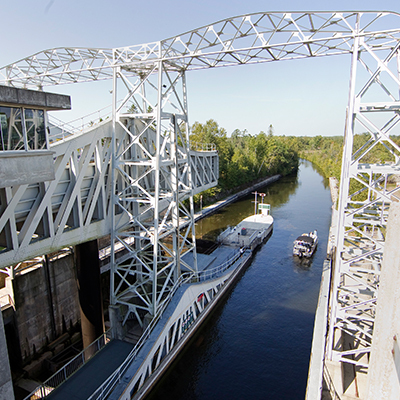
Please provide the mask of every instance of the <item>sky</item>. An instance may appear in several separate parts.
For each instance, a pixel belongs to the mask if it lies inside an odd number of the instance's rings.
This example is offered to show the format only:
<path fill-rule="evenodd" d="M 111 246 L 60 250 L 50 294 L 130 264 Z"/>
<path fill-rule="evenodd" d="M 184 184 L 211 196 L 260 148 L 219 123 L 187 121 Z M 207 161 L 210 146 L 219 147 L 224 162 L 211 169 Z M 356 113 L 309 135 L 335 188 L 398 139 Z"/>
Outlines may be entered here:
<path fill-rule="evenodd" d="M 154 0 L 150 2 L 133 0 L 36 0 L 0 1 L 2 18 L 0 34 L 3 39 L 0 54 L 0 66 L 4 66 L 43 50 L 58 47 L 77 47 L 110 48 L 146 43 L 165 39 L 232 16 L 263 11 L 323 11 L 372 10 L 400 12 L 400 3 L 396 0 L 338 0 L 334 2 L 310 0 L 299 1 L 291 0 L 272 1 L 268 0 Z M 187 72 L 189 120 L 191 125 L 196 121 L 203 123 L 212 118 L 230 134 L 236 129 L 244 130 L 253 135 L 265 130 L 272 124 L 276 135 L 330 136 L 343 134 L 350 73 L 350 58 L 346 56 L 278 62 Z M 45 90 L 71 95 L 73 111 L 56 113 L 56 117 L 66 121 L 82 116 L 110 103 L 112 82 L 108 81 L 96 88 L 79 85 L 68 85 L 60 87 L 46 87 Z"/>

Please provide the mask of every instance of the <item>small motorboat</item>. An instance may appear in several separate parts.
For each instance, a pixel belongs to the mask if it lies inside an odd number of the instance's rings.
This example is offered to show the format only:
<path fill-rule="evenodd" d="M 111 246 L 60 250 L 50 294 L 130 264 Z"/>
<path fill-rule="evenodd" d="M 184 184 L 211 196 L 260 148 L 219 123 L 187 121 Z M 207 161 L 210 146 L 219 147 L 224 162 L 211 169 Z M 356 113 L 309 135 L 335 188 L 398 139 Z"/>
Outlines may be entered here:
<path fill-rule="evenodd" d="M 304 233 L 295 240 L 293 246 L 293 255 L 302 258 L 304 257 L 309 258 L 313 255 L 318 243 L 317 231 L 315 230 L 314 232 Z"/>

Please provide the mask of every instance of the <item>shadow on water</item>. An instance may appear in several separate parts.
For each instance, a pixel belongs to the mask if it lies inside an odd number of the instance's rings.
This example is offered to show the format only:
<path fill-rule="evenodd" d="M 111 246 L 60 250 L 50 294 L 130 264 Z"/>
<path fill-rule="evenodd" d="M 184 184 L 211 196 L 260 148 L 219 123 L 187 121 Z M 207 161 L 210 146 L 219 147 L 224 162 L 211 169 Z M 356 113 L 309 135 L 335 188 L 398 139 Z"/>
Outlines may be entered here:
<path fill-rule="evenodd" d="M 280 399 L 285 400 L 304 399 L 306 386 L 315 310 L 317 302 L 323 262 L 326 256 L 326 251 L 331 212 L 331 202 L 329 190 L 325 186 L 322 178 L 309 162 L 302 162 L 297 176 L 286 177 L 259 191 L 267 193 L 264 201 L 271 204 L 271 212 L 274 218 L 274 230 L 270 239 L 255 255 L 252 263 L 212 315 L 197 333 L 194 339 L 164 376 L 148 399 L 194 399 L 198 400 L 219 399 Z M 227 207 L 222 211 L 196 224 L 196 236 L 214 238 L 229 225 L 233 226 L 254 212 L 253 196 L 248 197 Z M 308 264 L 293 258 L 292 253 L 293 240 L 301 234 L 316 229 L 320 238 L 318 249 Z"/>

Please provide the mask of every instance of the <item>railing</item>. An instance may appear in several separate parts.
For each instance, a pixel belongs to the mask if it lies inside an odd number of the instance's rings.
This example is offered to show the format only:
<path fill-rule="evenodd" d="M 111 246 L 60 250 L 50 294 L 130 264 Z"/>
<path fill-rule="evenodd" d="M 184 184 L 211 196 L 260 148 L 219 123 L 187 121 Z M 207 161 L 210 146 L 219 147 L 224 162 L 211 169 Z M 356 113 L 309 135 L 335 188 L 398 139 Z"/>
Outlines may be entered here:
<path fill-rule="evenodd" d="M 194 277 L 198 277 L 199 281 L 204 281 L 215 278 L 219 276 L 229 268 L 244 254 L 244 250 L 240 249 L 235 254 L 235 255 L 222 264 L 216 267 L 209 270 L 205 270 L 197 273 Z"/>
<path fill-rule="evenodd" d="M 249 240 L 249 244 L 253 244 L 255 239 L 259 234 L 259 233 L 260 232 L 256 231 L 250 236 Z M 256 244 L 254 245 L 258 245 L 260 242 L 260 241 L 258 241 L 254 243 Z M 253 250 L 253 247 L 252 248 Z"/>
<path fill-rule="evenodd" d="M 121 365 L 89 398 L 88 400 L 102 400 L 106 398 L 120 380 L 128 367 L 133 361 L 153 330 L 178 288 L 185 283 L 199 281 L 204 281 L 215 277 L 228 269 L 245 252 L 239 251 L 232 257 L 224 263 L 208 271 L 204 271 L 200 272 L 183 274 L 176 283 L 158 311 L 157 315 L 151 322 L 143 334 L 134 348 Z"/>
<path fill-rule="evenodd" d="M 192 281 L 195 274 L 191 273 L 185 273 L 187 274 L 182 274 L 171 290 L 169 294 L 163 302 L 160 307 L 155 318 L 150 323 L 135 346 L 122 364 L 87 400 L 100 400 L 106 397 L 120 380 L 127 368 L 135 358 L 142 347 L 143 346 L 161 317 L 169 303 L 179 287 L 185 283 Z"/>
<path fill-rule="evenodd" d="M 81 132 L 111 117 L 111 105 L 103 108 L 87 115 L 68 122 L 64 122 L 54 116 L 49 114 L 49 121 L 54 127 L 55 129 L 59 128 L 60 132 L 56 132 L 50 133 L 49 138 L 49 142 L 53 143 L 60 140 L 63 140 L 70 136 Z"/>
<path fill-rule="evenodd" d="M 209 143 L 204 144 L 196 143 L 190 143 L 190 150 L 197 151 L 216 151 L 217 149 L 215 144 Z"/>
<path fill-rule="evenodd" d="M 186 283 L 200 281 L 204 281 L 218 276 L 225 271 L 237 261 L 245 252 L 241 249 L 232 257 L 222 264 L 212 269 L 195 273 L 190 273 L 182 274 L 171 290 L 169 294 L 161 304 L 156 316 L 150 323 L 135 346 L 125 360 L 117 370 L 90 396 L 88 400 L 98 400 L 105 399 L 124 374 L 127 368 L 135 358 L 142 347 L 147 340 L 179 287 Z M 59 386 L 81 367 L 106 344 L 109 340 L 108 336 L 111 330 L 109 330 L 98 338 L 98 339 L 80 353 L 60 370 L 53 375 L 28 396 L 24 400 L 32 400 L 45 398 L 50 392 Z"/>
<path fill-rule="evenodd" d="M 109 335 L 110 333 L 110 329 L 104 333 L 65 365 L 37 388 L 23 400 L 33 400 L 46 398 L 49 393 L 58 387 L 79 369 L 100 350 L 110 341 Z"/>
<path fill-rule="evenodd" d="M 218 242 L 222 243 L 224 239 L 230 235 L 233 231 L 234 228 L 230 227 L 228 228 L 219 235 L 217 241 L 218 239 Z"/>

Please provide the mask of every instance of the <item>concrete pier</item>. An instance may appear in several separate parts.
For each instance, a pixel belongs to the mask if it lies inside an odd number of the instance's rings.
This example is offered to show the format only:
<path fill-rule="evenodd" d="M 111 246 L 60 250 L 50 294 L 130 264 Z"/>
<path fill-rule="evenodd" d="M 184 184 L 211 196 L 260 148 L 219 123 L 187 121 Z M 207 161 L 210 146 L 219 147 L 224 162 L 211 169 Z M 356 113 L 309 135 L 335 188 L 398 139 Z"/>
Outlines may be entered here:
<path fill-rule="evenodd" d="M 0 400 L 9 400 L 14 398 L 13 387 L 8 355 L 6 338 L 5 334 L 2 313 L 0 310 Z"/>
<path fill-rule="evenodd" d="M 95 340 L 104 332 L 104 321 L 101 294 L 99 255 L 97 240 L 95 240 L 75 246 L 75 259 L 77 271 L 79 300 L 81 312 L 81 319 L 83 346 L 85 348 Z"/>

